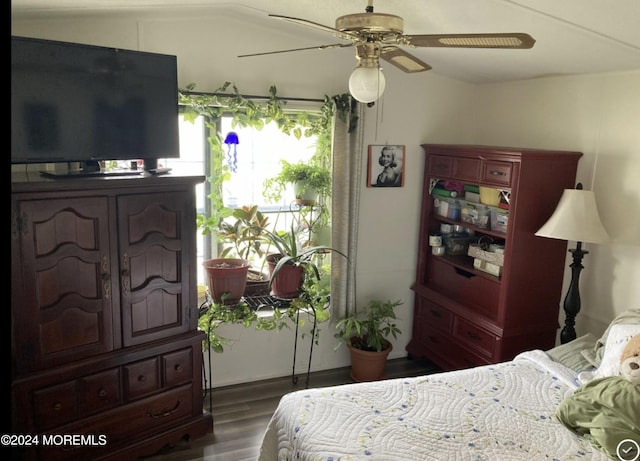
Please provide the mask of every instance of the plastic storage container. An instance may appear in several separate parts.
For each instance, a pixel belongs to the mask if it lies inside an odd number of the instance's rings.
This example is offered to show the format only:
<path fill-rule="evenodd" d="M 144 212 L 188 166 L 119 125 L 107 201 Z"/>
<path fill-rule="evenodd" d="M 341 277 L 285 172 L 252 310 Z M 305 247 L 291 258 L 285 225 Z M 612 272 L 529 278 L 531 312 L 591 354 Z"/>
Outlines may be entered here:
<path fill-rule="evenodd" d="M 479 228 L 488 229 L 490 226 L 490 210 L 488 206 L 466 202 L 461 212 L 461 221 L 472 224 Z"/>
<path fill-rule="evenodd" d="M 500 208 L 491 208 L 491 229 L 499 232 L 506 233 L 508 224 L 508 211 Z"/>

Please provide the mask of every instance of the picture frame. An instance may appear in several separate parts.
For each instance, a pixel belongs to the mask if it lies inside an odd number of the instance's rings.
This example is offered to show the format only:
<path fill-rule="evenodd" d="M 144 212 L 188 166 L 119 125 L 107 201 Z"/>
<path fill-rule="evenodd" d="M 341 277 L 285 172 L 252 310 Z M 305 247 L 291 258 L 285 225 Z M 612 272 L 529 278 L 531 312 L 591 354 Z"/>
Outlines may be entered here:
<path fill-rule="evenodd" d="M 403 187 L 405 174 L 405 145 L 368 145 L 367 187 Z"/>

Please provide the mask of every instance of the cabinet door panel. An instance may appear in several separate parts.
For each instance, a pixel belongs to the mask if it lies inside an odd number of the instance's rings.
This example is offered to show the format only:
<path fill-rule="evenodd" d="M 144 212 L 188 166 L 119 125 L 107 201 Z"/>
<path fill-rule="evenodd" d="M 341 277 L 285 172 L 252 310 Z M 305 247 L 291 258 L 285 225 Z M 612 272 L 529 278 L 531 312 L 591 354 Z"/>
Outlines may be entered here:
<path fill-rule="evenodd" d="M 18 373 L 44 368 L 113 350 L 114 341 L 112 327 L 113 317 L 110 248 L 108 225 L 108 202 L 106 197 L 81 197 L 65 199 L 24 200 L 17 203 L 17 209 L 23 223 L 19 237 L 21 286 L 17 295 L 21 309 L 14 311 L 14 341 L 23 348 L 16 352 L 22 360 L 18 361 Z"/>
<path fill-rule="evenodd" d="M 194 217 L 195 207 L 192 190 L 163 193 L 126 195 L 118 197 L 118 218 L 120 261 L 120 287 L 122 311 L 123 345 L 129 346 L 188 331 L 189 327 L 188 311 L 189 307 L 190 261 L 195 259 L 193 255 L 193 237 L 185 229 L 191 230 L 195 228 Z"/>

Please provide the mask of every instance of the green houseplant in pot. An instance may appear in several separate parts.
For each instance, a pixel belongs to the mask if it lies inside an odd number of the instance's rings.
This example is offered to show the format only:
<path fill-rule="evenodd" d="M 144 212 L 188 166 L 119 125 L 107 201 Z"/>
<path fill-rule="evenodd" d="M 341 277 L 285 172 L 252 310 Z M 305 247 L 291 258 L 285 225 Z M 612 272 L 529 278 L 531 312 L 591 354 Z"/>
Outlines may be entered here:
<path fill-rule="evenodd" d="M 351 352 L 351 376 L 354 381 L 373 381 L 385 378 L 385 363 L 392 347 L 389 337 L 397 338 L 401 331 L 396 324 L 395 308 L 402 305 L 402 301 L 388 301 L 372 300 L 362 311 L 340 320 L 336 325 L 337 331 L 334 336 L 339 340 L 336 349 L 344 342 Z"/>
<path fill-rule="evenodd" d="M 276 201 L 280 200 L 287 185 L 293 185 L 296 198 L 296 202 L 300 205 L 312 205 L 317 203 L 318 196 L 323 197 L 328 197 L 331 195 L 332 181 L 330 170 L 322 166 L 310 163 L 292 163 L 282 160 L 282 170 L 275 176 L 265 180 L 263 194 L 266 197 Z"/>
<path fill-rule="evenodd" d="M 316 258 L 323 254 L 334 252 L 346 258 L 345 254 L 333 248 L 323 245 L 302 247 L 292 223 L 290 231 L 265 231 L 270 242 L 276 248 L 276 252 L 267 255 L 266 260 L 269 266 L 270 278 L 269 287 L 273 296 L 278 298 L 287 299 L 297 298 L 307 274 L 319 281 L 320 271 L 316 262 Z"/>
<path fill-rule="evenodd" d="M 217 232 L 218 238 L 227 244 L 220 253 L 220 258 L 237 257 L 252 262 L 247 274 L 247 281 L 244 296 L 251 296 L 264 295 L 268 294 L 269 277 L 264 271 L 264 267 L 253 267 L 256 261 L 263 260 L 268 243 L 265 232 L 268 225 L 268 217 L 260 212 L 257 205 L 247 205 L 234 209 L 231 215 L 231 219 L 221 221 Z"/>

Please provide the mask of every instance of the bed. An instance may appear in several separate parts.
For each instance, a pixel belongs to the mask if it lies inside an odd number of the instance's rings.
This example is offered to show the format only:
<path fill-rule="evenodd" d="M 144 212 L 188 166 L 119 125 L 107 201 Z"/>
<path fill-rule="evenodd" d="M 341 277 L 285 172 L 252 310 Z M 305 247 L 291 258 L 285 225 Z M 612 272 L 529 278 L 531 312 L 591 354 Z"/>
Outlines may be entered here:
<path fill-rule="evenodd" d="M 560 408 L 573 415 L 583 410 L 573 398 L 586 383 L 620 372 L 615 366 L 619 359 L 615 352 L 623 339 L 640 333 L 640 309 L 634 309 L 617 316 L 600 338 L 589 334 L 548 351 L 534 350 L 524 352 L 508 362 L 474 368 L 415 377 L 394 379 L 296 391 L 283 396 L 266 429 L 260 449 L 258 461 L 419 460 L 607 460 L 614 455 L 620 434 L 630 434 L 640 444 L 640 385 L 633 390 L 631 399 L 620 404 L 627 417 L 623 422 L 626 432 L 606 430 L 613 439 L 603 441 L 584 428 L 560 414 Z M 605 421 L 604 426 L 618 427 L 619 421 Z M 617 417 L 619 408 L 612 413 Z"/>

